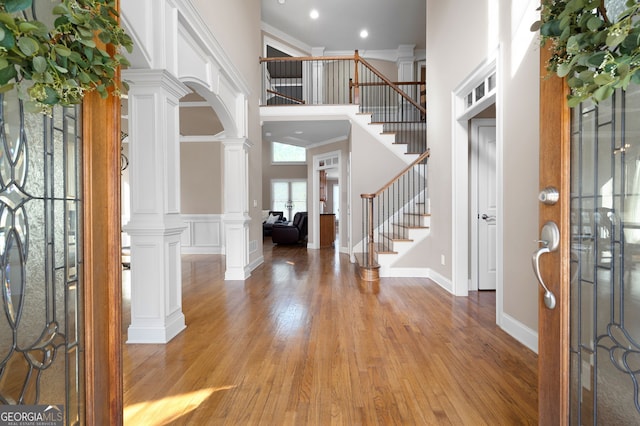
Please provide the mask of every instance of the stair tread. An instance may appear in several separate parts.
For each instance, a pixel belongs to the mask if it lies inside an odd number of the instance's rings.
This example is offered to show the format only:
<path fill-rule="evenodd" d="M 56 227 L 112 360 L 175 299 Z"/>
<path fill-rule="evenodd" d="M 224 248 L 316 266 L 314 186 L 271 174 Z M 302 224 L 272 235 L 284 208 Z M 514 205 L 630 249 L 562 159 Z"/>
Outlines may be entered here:
<path fill-rule="evenodd" d="M 378 268 L 381 266 L 376 262 L 375 264 L 368 266 L 362 266 L 365 264 L 364 259 L 365 254 L 361 252 L 355 252 L 354 255 L 356 262 L 360 267 L 365 268 Z"/>
<path fill-rule="evenodd" d="M 388 247 L 385 245 L 381 243 L 376 243 L 375 248 L 376 253 L 381 254 L 397 254 L 397 252 L 392 250 Z"/>
<path fill-rule="evenodd" d="M 432 215 L 429 213 L 404 213 L 404 215 L 413 216 L 429 217 Z M 422 204 L 424 204 L 423 202 Z"/>
<path fill-rule="evenodd" d="M 382 235 L 386 238 L 396 242 L 413 242 L 413 239 L 405 238 L 399 236 L 395 234 L 393 234 L 383 233 Z"/>
<path fill-rule="evenodd" d="M 415 225 L 409 225 L 401 223 L 394 223 L 394 225 L 407 229 L 429 229 L 430 227 L 431 226 Z"/>
<path fill-rule="evenodd" d="M 425 121 L 376 121 L 371 123 L 372 124 L 423 124 L 427 125 Z M 368 113 L 372 115 L 374 114 L 372 113 Z"/>

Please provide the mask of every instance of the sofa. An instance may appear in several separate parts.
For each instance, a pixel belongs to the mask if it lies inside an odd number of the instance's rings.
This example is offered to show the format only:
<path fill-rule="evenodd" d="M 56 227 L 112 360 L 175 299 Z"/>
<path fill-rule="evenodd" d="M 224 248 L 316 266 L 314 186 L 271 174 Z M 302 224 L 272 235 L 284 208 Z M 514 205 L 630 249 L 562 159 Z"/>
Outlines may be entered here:
<path fill-rule="evenodd" d="M 273 227 L 276 224 L 281 224 L 287 222 L 282 211 L 269 211 L 267 218 L 263 223 L 263 236 L 271 236 Z"/>
<path fill-rule="evenodd" d="M 278 244 L 295 244 L 299 242 L 306 241 L 308 225 L 307 226 L 308 218 L 307 212 L 299 212 L 294 215 L 294 220 L 290 223 L 282 223 L 274 224 L 273 226 L 271 235 L 273 243 Z"/>

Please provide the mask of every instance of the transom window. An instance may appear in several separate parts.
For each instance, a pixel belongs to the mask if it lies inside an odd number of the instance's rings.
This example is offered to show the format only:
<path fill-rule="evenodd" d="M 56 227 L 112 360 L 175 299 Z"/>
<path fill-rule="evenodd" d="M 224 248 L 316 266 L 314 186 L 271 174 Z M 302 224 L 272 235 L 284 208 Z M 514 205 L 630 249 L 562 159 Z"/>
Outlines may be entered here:
<path fill-rule="evenodd" d="M 302 164 L 306 163 L 306 149 L 302 147 L 276 142 L 272 142 L 272 163 L 285 164 Z"/>

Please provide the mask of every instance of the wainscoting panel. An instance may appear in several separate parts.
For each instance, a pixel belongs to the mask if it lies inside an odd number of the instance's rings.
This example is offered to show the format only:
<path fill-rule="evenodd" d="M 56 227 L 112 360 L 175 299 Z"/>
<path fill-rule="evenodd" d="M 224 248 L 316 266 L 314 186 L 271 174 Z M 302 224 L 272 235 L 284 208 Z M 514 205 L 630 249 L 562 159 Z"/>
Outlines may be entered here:
<path fill-rule="evenodd" d="M 187 227 L 183 233 L 181 241 L 183 254 L 224 254 L 224 240 L 222 219 L 224 215 L 214 214 L 190 214 L 181 216 Z"/>

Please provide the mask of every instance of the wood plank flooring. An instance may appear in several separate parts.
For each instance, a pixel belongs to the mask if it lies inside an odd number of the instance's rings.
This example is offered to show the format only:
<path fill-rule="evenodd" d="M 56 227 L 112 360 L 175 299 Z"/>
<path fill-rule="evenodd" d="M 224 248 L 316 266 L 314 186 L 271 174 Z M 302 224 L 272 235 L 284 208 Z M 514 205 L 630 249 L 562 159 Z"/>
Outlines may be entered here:
<path fill-rule="evenodd" d="M 381 279 L 378 285 L 360 282 L 346 255 L 336 255 L 333 249 L 307 250 L 302 247 L 273 246 L 269 239 L 264 246 L 265 263 L 245 282 L 223 280 L 223 256 L 188 255 L 183 257 L 183 307 L 188 327 L 167 345 L 124 345 L 125 425 L 512 425 L 537 424 L 537 356 L 495 326 L 495 297 L 493 292 L 472 292 L 468 298 L 455 298 L 429 279 Z M 124 324 L 129 322 L 126 300 Z"/>

